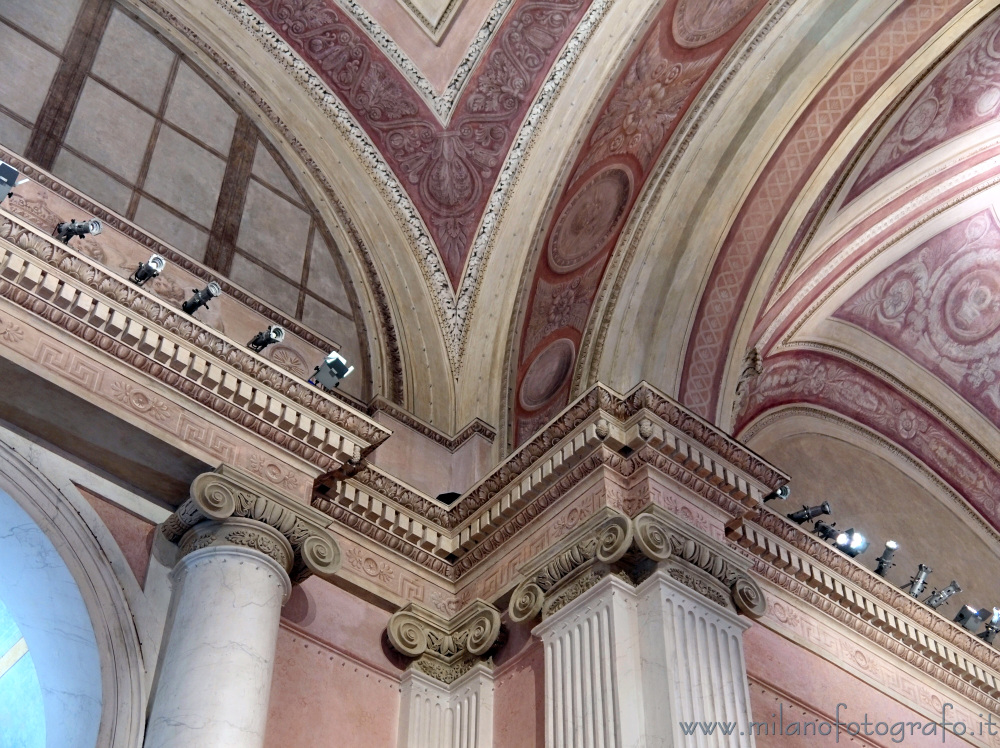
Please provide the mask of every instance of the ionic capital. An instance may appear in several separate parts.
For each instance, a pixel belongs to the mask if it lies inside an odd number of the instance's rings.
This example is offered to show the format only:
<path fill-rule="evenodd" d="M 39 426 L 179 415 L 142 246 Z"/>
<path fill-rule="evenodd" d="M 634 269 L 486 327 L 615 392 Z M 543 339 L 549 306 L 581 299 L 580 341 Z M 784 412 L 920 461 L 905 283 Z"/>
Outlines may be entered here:
<path fill-rule="evenodd" d="M 410 666 L 445 683 L 451 683 L 483 659 L 496 643 L 501 629 L 501 614 L 493 605 L 477 599 L 465 608 L 455 618 L 446 619 L 412 602 L 391 617 L 387 627 L 389 641 L 393 648 L 402 654 L 415 659 Z"/>
<path fill-rule="evenodd" d="M 171 542 L 178 544 L 183 554 L 211 545 L 227 544 L 254 547 L 272 557 L 286 568 L 293 582 L 300 582 L 312 574 L 330 579 L 340 567 L 341 553 L 337 542 L 327 528 L 330 521 L 326 515 L 289 497 L 284 496 L 246 474 L 227 466 L 223 466 L 214 472 L 201 474 L 192 483 L 190 497 L 162 524 L 162 531 Z M 281 558 L 287 556 L 287 564 Z"/>
<path fill-rule="evenodd" d="M 512 593 L 508 613 L 513 622 L 529 621 L 541 614 L 543 619 L 559 610 L 609 574 L 616 574 L 634 585 L 641 583 L 655 570 L 662 570 L 677 581 L 723 607 L 733 608 L 751 617 L 758 617 L 765 612 L 766 604 L 762 590 L 748 572 L 750 563 L 731 548 L 655 505 L 651 505 L 633 519 L 606 506 L 554 546 L 521 569 L 525 578 Z"/>

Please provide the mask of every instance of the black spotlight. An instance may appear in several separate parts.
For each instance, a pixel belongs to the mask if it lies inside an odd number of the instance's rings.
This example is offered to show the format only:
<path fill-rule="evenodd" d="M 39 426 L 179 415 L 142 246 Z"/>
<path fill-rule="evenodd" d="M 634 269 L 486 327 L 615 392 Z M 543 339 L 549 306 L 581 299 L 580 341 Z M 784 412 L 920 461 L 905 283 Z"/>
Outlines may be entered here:
<path fill-rule="evenodd" d="M 340 382 L 354 370 L 354 366 L 349 366 L 344 358 L 338 352 L 331 352 L 322 363 L 315 368 L 313 377 L 309 381 L 313 384 L 317 384 L 329 389 L 337 388 Z"/>
<path fill-rule="evenodd" d="M 166 264 L 165 260 L 161 255 L 153 254 L 148 261 L 139 264 L 136 270 L 132 275 L 129 280 L 137 285 L 141 286 L 148 281 L 160 275 Z"/>
<path fill-rule="evenodd" d="M 946 602 L 952 596 L 963 590 L 958 583 L 953 580 L 948 586 L 939 591 L 934 592 L 923 602 L 931 608 L 936 609 Z"/>
<path fill-rule="evenodd" d="M 979 638 L 983 639 L 986 643 L 993 644 L 995 638 L 1000 629 L 1000 608 L 994 608 L 991 618 L 985 621 L 985 630 L 977 635 Z"/>
<path fill-rule="evenodd" d="M 864 552 L 869 546 L 869 542 L 863 534 L 851 528 L 846 531 L 839 534 L 835 540 L 835 544 L 839 549 L 852 558 L 857 556 Z"/>
<path fill-rule="evenodd" d="M 221 288 L 217 282 L 211 281 L 204 289 L 200 290 L 194 289 L 192 298 L 182 304 L 182 308 L 184 312 L 190 315 L 203 306 L 207 307 L 208 301 L 221 295 Z"/>
<path fill-rule="evenodd" d="M 892 559 L 895 552 L 900 545 L 894 540 L 890 540 L 886 542 L 883 552 L 877 560 L 877 566 L 874 572 L 878 575 L 884 577 L 890 568 L 895 565 Z"/>
<path fill-rule="evenodd" d="M 829 502 L 824 502 L 820 505 L 811 507 L 803 506 L 803 509 L 786 515 L 791 520 L 799 524 L 803 523 L 825 514 L 828 515 L 832 513 L 832 509 Z"/>
<path fill-rule="evenodd" d="M 74 237 L 82 237 L 88 234 L 97 235 L 101 233 L 102 229 L 101 223 L 96 219 L 92 219 L 85 221 L 74 221 L 59 223 L 56 227 L 55 235 L 64 243 L 68 244 L 70 239 Z"/>
<path fill-rule="evenodd" d="M 835 527 L 836 523 L 826 523 L 821 520 L 817 520 L 813 527 L 813 532 L 823 540 L 828 541 L 835 540 L 840 533 L 840 530 Z"/>
<path fill-rule="evenodd" d="M 916 575 L 911 578 L 908 592 L 913 597 L 917 597 L 925 590 L 928 575 L 932 572 L 931 568 L 921 563 L 918 567 L 918 571 Z"/>
<path fill-rule="evenodd" d="M 763 503 L 776 499 L 786 500 L 790 494 L 790 487 L 786 484 L 773 491 L 762 499 Z"/>
<path fill-rule="evenodd" d="M 253 339 L 248 342 L 247 346 L 256 352 L 260 352 L 269 345 L 281 342 L 285 336 L 285 332 L 283 328 L 275 325 L 276 326 L 270 326 L 264 331 L 257 333 Z"/>
<path fill-rule="evenodd" d="M 987 609 L 977 610 L 968 605 L 964 605 L 953 620 L 968 630 L 974 632 L 978 629 L 982 622 L 990 616 L 991 612 Z"/>

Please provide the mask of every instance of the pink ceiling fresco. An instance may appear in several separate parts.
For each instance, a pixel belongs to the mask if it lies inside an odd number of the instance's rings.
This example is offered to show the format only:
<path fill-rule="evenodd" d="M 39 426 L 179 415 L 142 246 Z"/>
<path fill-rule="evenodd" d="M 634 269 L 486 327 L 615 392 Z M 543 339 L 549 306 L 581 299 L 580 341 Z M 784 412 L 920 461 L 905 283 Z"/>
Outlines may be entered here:
<path fill-rule="evenodd" d="M 639 193 L 680 120 L 702 86 L 750 21 L 759 0 L 716 0 L 706 3 L 693 0 L 666 3 L 606 100 L 556 204 L 526 299 L 526 312 L 518 348 L 514 418 L 514 442 L 519 445 L 567 404 L 572 375 L 586 323 L 609 258 Z"/>
<path fill-rule="evenodd" d="M 941 422 L 939 417 L 880 378 L 850 362 L 816 352 L 781 353 L 767 360 L 762 373 L 751 381 L 735 431 L 737 438 L 746 426 L 761 415 L 785 405 L 810 406 L 839 413 L 906 449 L 936 473 L 959 493 L 996 528 L 1000 529 L 1000 511 L 994 494 L 1000 475 L 971 445 L 969 441 Z"/>
<path fill-rule="evenodd" d="M 780 144 L 741 209 L 718 254 L 699 306 L 688 345 L 680 388 L 680 400 L 710 421 L 715 417 L 734 331 L 758 270 L 785 215 L 822 159 L 867 100 L 901 65 L 965 5 L 961 0 L 917 0 L 900 5 L 871 33 L 827 83 Z"/>
<path fill-rule="evenodd" d="M 1000 227 L 992 210 L 987 210 L 946 230 L 912 251 L 875 277 L 838 310 L 835 316 L 858 326 L 893 346 L 938 377 L 996 424 L 1000 425 Z"/>
<path fill-rule="evenodd" d="M 865 163 L 845 199 L 845 203 L 850 202 L 887 176 L 928 151 L 973 128 L 995 119 L 1000 110 L 1000 14 L 993 14 L 954 51 L 921 92 L 907 104 L 903 114 L 883 137 L 881 142 Z"/>
<path fill-rule="evenodd" d="M 549 68 L 589 5 L 585 0 L 516 0 L 464 90 L 448 125 L 441 125 L 422 98 L 383 53 L 332 0 L 249 0 L 249 5 L 320 75 L 363 127 L 410 196 L 439 250 L 454 289 L 459 285 L 474 235 L 512 140 Z"/>

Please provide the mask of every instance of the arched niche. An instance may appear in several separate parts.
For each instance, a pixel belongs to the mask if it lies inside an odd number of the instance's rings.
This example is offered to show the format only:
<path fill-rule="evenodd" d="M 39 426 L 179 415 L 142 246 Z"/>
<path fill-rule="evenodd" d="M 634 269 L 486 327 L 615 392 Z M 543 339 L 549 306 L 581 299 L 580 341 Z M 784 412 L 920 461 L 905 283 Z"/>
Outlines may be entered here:
<path fill-rule="evenodd" d="M 0 596 L 25 640 L 37 674 L 45 715 L 46 745 L 61 748 L 136 748 L 141 744 L 145 705 L 145 675 L 131 612 L 107 558 L 73 504 L 75 500 L 60 491 L 18 453 L 0 443 Z"/>

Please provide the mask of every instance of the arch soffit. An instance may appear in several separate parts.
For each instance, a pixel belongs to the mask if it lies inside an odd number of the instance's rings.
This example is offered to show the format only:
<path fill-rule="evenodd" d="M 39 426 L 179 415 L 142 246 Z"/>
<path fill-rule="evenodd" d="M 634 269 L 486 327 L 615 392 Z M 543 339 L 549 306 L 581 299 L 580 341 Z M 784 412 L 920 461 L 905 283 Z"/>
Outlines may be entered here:
<path fill-rule="evenodd" d="M 84 518 L 94 513 L 76 490 L 60 490 L 24 456 L 3 440 L 0 444 L 0 487 L 38 526 L 55 548 L 75 582 L 83 599 L 96 642 L 100 661 L 101 712 L 96 745 L 129 748 L 140 744 L 144 728 L 147 687 L 142 648 L 131 608 L 120 579 L 108 559 L 117 559 L 119 568 L 129 568 L 121 552 L 105 528 L 91 527 Z M 106 538 L 103 544 L 97 540 L 98 535 Z M 155 658 L 155 646 L 151 656 Z"/>

